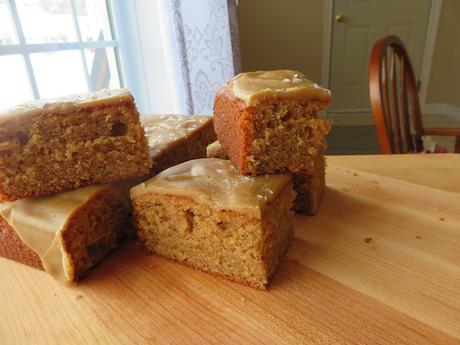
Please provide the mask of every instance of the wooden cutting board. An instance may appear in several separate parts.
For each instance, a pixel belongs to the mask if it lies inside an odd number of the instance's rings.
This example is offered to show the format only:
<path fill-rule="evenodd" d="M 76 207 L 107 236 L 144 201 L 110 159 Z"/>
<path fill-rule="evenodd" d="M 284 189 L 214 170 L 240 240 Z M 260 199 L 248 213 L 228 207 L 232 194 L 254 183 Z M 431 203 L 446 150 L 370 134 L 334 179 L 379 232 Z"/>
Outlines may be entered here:
<path fill-rule="evenodd" d="M 460 172 L 443 173 L 453 164 L 460 162 L 460 155 L 446 155 L 443 161 L 446 170 L 434 169 L 427 177 L 410 184 L 409 179 L 388 177 L 365 172 L 365 167 L 376 166 L 376 161 L 386 168 L 393 163 L 388 156 L 362 157 L 353 165 L 344 157 L 329 159 L 328 184 L 320 210 L 316 217 L 296 217 L 295 236 L 291 248 L 275 275 L 267 291 L 259 291 L 224 280 L 154 256 L 147 256 L 137 242 L 128 242 L 75 287 L 60 286 L 43 272 L 0 258 L 0 343 L 11 344 L 91 344 L 236 343 L 293 344 L 300 343 L 335 344 L 460 344 L 460 194 L 451 192 L 447 183 L 444 190 L 430 187 L 430 181 L 443 178 L 449 180 L 454 190 Z M 417 161 L 420 167 L 430 167 Z"/>

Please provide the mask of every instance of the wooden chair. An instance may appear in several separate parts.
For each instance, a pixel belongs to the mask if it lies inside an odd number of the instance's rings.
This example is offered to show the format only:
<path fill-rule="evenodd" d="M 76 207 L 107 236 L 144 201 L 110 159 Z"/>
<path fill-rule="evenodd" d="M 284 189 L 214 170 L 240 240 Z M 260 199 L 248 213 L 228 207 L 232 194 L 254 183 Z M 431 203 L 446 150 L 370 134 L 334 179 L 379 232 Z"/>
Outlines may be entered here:
<path fill-rule="evenodd" d="M 456 136 L 455 147 L 455 152 L 460 153 L 460 128 L 423 128 L 416 81 L 410 59 L 402 41 L 396 36 L 392 35 L 383 38 L 376 42 L 373 48 L 370 61 L 369 75 L 370 95 L 371 104 L 381 149 L 383 154 L 420 152 L 424 150 L 422 139 L 422 135 L 443 136 Z M 412 124 L 409 120 L 411 114 Z"/>

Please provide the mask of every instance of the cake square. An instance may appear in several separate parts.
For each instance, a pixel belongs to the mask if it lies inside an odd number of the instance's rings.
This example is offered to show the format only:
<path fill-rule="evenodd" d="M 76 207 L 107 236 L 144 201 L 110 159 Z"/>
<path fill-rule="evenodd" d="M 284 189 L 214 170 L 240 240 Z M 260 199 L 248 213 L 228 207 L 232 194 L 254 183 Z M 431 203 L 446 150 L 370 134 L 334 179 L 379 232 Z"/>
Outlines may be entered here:
<path fill-rule="evenodd" d="M 109 253 L 118 246 L 119 242 L 123 235 L 123 230 L 128 224 L 128 217 L 131 209 L 127 192 L 127 186 L 122 184 L 107 184 L 103 185 L 85 187 L 77 190 L 44 197 L 26 199 L 0 204 L 0 256 L 8 258 L 46 271 L 61 282 L 73 282 L 82 276 L 92 267 L 98 263 Z"/>
<path fill-rule="evenodd" d="M 168 169 L 149 180 L 131 189 L 134 219 L 138 234 L 148 250 L 159 255 L 255 288 L 265 288 L 286 250 L 293 233 L 293 220 L 292 203 L 296 194 L 292 191 L 292 182 L 289 175 L 277 175 L 253 177 L 241 176 L 230 161 L 210 158 L 189 161 Z"/>
<path fill-rule="evenodd" d="M 205 158 L 207 145 L 216 140 L 216 135 L 213 126 L 213 117 L 205 115 L 172 115 L 144 115 L 140 118 L 148 140 L 151 157 L 154 162 L 152 173 L 155 174 L 170 167 L 189 160 L 201 158 Z"/>
<path fill-rule="evenodd" d="M 312 161 L 313 167 L 313 172 L 308 174 L 292 174 L 293 184 L 293 188 L 296 193 L 296 197 L 294 203 L 294 209 L 296 213 L 308 215 L 316 215 L 325 187 L 325 178 L 326 160 L 323 155 L 319 155 Z M 229 159 L 219 141 L 216 141 L 207 146 L 207 158 L 214 158 Z"/>
<path fill-rule="evenodd" d="M 145 175 L 150 171 L 151 163 L 148 147 L 132 95 L 125 89 L 119 90 L 106 90 L 55 100 L 29 102 L 0 114 L 0 201 L 9 201 L 67 191 L 90 185 L 101 184 L 132 177 Z"/>
<path fill-rule="evenodd" d="M 214 105 L 214 125 L 217 136 L 227 154 L 242 174 L 258 175 L 290 172 L 291 173 L 311 173 L 315 170 L 312 163 L 317 155 L 323 154 L 326 148 L 325 136 L 330 129 L 330 121 L 317 118 L 317 112 L 326 109 L 331 99 L 329 90 L 320 87 L 306 78 L 302 73 L 288 70 L 266 72 L 262 71 L 242 73 L 227 82 L 216 94 Z"/>

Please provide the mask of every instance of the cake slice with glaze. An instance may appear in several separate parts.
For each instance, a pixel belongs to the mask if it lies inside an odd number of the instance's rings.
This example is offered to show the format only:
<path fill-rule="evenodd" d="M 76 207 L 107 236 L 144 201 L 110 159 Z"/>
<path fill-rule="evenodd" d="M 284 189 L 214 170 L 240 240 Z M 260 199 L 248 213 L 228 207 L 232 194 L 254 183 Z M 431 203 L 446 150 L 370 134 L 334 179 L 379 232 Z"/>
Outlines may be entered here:
<path fill-rule="evenodd" d="M 331 99 L 330 92 L 307 79 L 302 73 L 288 70 L 241 73 L 230 80 L 217 92 L 214 104 L 214 125 L 217 136 L 227 154 L 242 174 L 258 175 L 290 172 L 291 173 L 312 173 L 315 168 L 313 164 L 315 157 L 324 153 L 326 146 L 325 135 L 330 131 L 330 121 L 317 118 L 317 113 L 327 108 Z"/>
<path fill-rule="evenodd" d="M 0 201 L 11 201 L 67 191 L 90 185 L 101 184 L 132 177 L 145 175 L 150 171 L 151 163 L 148 147 L 132 95 L 125 89 L 119 90 L 106 90 L 59 99 L 30 102 L 4 112 L 0 113 Z"/>
<path fill-rule="evenodd" d="M 216 136 L 213 126 L 213 120 L 212 116 L 202 115 L 176 115 L 142 115 L 141 120 L 147 137 L 151 155 L 154 163 L 152 172 L 155 174 L 170 167 L 189 160 L 206 157 L 206 149 L 209 144 L 216 140 Z"/>
<path fill-rule="evenodd" d="M 226 278 L 257 288 L 265 288 L 286 250 L 293 232 L 293 216 L 292 205 L 295 195 L 292 189 L 292 183 L 290 175 L 278 175 L 250 177 L 240 175 L 234 165 L 228 160 L 208 158 L 189 161 L 169 168 L 151 179 L 131 189 L 134 218 L 139 237 L 144 243 L 148 250 L 159 255 Z"/>
<path fill-rule="evenodd" d="M 117 247 L 123 233 L 123 229 L 128 225 L 128 217 L 131 209 L 127 192 L 127 186 L 120 184 L 107 184 L 109 185 L 89 186 L 77 190 L 44 197 L 26 199 L 0 204 L 0 256 L 26 264 L 39 269 L 44 269 L 56 279 L 62 282 L 73 282 L 85 274 L 91 267 L 98 263 L 110 252 Z"/>

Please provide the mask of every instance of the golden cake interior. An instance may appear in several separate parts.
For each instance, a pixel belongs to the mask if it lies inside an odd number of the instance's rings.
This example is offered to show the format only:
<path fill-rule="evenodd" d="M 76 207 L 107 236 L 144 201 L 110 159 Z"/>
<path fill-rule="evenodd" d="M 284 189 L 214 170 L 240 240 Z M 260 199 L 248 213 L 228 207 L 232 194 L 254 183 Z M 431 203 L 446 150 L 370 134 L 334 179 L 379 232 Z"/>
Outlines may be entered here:
<path fill-rule="evenodd" d="M 330 130 L 330 120 L 316 119 L 316 112 L 319 107 L 317 103 L 304 103 L 296 99 L 273 100 L 267 99 L 255 106 L 252 133 L 253 140 L 250 144 L 248 161 L 249 171 L 254 173 L 263 172 L 269 172 L 276 173 L 288 171 L 293 172 L 302 172 L 311 170 L 311 163 L 317 155 L 323 154 L 326 148 L 325 136 Z"/>

